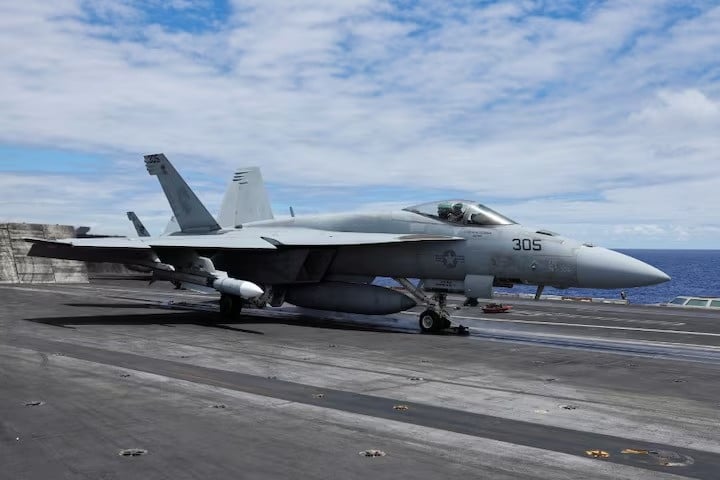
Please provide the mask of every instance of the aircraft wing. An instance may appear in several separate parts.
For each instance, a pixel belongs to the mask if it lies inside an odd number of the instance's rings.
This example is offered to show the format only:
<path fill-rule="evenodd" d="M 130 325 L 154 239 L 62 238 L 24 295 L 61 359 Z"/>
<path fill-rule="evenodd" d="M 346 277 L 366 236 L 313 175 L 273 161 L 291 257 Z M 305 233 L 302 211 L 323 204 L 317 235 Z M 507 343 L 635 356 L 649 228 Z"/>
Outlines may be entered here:
<path fill-rule="evenodd" d="M 35 245 L 51 248 L 74 247 L 82 248 L 115 249 L 138 250 L 149 250 L 150 246 L 140 238 L 114 237 L 92 237 L 90 238 L 71 238 L 56 240 L 51 240 L 32 238 L 25 238 L 24 240 Z"/>
<path fill-rule="evenodd" d="M 127 263 L 140 263 L 151 262 L 154 257 L 151 247 L 139 239 L 119 237 L 105 237 L 101 238 L 76 238 L 57 240 L 50 240 L 30 238 L 24 240 L 32 244 L 27 256 L 43 257 L 96 262 Z"/>
<path fill-rule="evenodd" d="M 28 255 L 33 256 L 79 260 L 130 263 L 134 261 L 151 261 L 154 256 L 153 252 L 165 249 L 183 249 L 265 251 L 283 248 L 302 247 L 332 247 L 393 244 L 436 241 L 460 241 L 464 238 L 438 235 L 339 232 L 290 227 L 276 227 L 274 228 L 249 228 L 208 235 L 175 235 L 160 237 L 125 238 L 123 237 L 46 240 L 29 238 L 25 240 L 33 244 Z"/>

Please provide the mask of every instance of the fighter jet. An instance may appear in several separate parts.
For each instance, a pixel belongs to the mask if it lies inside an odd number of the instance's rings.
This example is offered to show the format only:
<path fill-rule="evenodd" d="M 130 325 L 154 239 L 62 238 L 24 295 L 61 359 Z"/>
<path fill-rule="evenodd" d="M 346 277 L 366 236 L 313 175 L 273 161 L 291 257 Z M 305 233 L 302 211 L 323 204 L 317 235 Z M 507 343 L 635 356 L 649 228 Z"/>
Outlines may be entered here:
<path fill-rule="evenodd" d="M 286 302 L 301 307 L 342 312 L 383 315 L 407 310 L 421 303 L 427 308 L 419 315 L 419 328 L 424 332 L 436 332 L 451 326 L 450 316 L 445 307 L 446 294 L 455 290 L 473 298 L 491 298 L 494 285 L 536 284 L 538 297 L 544 286 L 611 289 L 647 286 L 670 280 L 661 270 L 628 256 L 545 231 L 525 227 L 478 202 L 458 199 L 429 202 L 394 211 L 299 216 L 285 219 L 273 219 L 268 204 L 257 210 L 253 204 L 260 191 L 248 196 L 247 212 L 259 212 L 253 221 L 232 215 L 231 227 L 219 225 L 163 154 L 145 155 L 147 171 L 158 178 L 177 220 L 179 232 L 157 237 L 46 240 L 26 239 L 33 243 L 29 255 L 65 259 L 141 264 L 152 269 L 157 279 L 193 284 L 220 293 L 220 312 L 225 317 L 234 317 L 248 304 L 279 306 Z M 392 277 L 405 287 L 407 293 L 371 284 L 376 277 Z M 422 279 L 422 289 L 410 282 L 410 278 Z"/>

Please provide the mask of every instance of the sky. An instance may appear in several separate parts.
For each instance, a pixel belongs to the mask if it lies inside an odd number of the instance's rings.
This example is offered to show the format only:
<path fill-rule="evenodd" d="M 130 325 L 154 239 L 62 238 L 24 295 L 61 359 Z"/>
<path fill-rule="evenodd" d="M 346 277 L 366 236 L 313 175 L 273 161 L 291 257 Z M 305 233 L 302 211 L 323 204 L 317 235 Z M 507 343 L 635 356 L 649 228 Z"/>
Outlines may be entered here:
<path fill-rule="evenodd" d="M 240 166 L 260 165 L 276 214 L 285 215 L 290 204 L 298 215 L 349 210 L 390 209 L 449 197 L 475 199 L 522 223 L 547 228 L 577 239 L 615 248 L 720 248 L 720 9 L 720 1 L 646 0 L 605 1 L 335 0 L 128 0 L 121 2 L 106 0 L 28 0 L 0 3 L 0 220 L 87 225 L 96 233 L 132 234 L 124 212 L 134 209 L 152 232 L 161 232 L 171 213 L 156 180 L 145 172 L 142 154 L 165 152 L 212 212 L 216 212 L 232 172 Z"/>

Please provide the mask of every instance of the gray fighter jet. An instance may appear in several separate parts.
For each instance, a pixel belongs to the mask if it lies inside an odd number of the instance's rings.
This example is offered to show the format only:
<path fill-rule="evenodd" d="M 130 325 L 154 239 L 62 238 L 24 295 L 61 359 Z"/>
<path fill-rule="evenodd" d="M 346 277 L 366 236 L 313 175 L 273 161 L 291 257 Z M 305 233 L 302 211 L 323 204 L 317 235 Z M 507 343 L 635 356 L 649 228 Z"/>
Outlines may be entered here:
<path fill-rule="evenodd" d="M 434 332 L 450 326 L 450 317 L 444 306 L 447 292 L 461 292 L 472 298 L 492 298 L 493 286 L 538 285 L 537 297 L 544 286 L 612 289 L 652 285 L 670 280 L 665 273 L 643 262 L 617 252 L 573 240 L 548 231 L 527 228 L 477 202 L 457 199 L 431 202 L 395 211 L 300 216 L 287 219 L 273 219 L 263 188 L 245 196 L 252 221 L 242 220 L 243 215 L 231 214 L 233 227 L 222 226 L 216 221 L 162 153 L 144 157 L 149 174 L 157 176 L 171 206 L 180 231 L 157 237 L 44 240 L 32 239 L 31 256 L 137 264 L 152 268 L 156 279 L 187 283 L 221 293 L 220 309 L 223 316 L 236 316 L 245 304 L 278 306 L 285 302 L 302 307 L 342 312 L 383 315 L 407 310 L 421 303 L 427 307 L 418 317 L 422 332 Z M 376 277 L 392 277 L 405 287 L 407 293 L 371 284 Z M 408 280 L 412 278 L 422 279 L 422 289 Z"/>

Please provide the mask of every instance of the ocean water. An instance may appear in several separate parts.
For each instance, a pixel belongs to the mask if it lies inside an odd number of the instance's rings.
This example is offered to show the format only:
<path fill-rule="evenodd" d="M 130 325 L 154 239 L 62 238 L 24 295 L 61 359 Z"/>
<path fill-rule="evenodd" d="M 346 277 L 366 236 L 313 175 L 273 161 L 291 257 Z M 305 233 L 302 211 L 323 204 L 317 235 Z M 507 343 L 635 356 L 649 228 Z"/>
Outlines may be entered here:
<path fill-rule="evenodd" d="M 715 296 L 720 297 L 720 250 L 642 250 L 636 249 L 630 250 L 618 249 L 618 251 L 654 266 L 671 276 L 671 281 L 654 286 L 625 289 L 630 303 L 639 304 L 650 304 L 666 302 L 678 295 L 709 296 Z M 620 298 L 620 290 L 580 289 L 557 290 L 549 287 L 544 290 L 544 294 L 591 297 Z M 536 287 L 528 286 L 516 286 L 511 289 L 497 288 L 495 291 L 513 293 L 534 293 Z"/>

